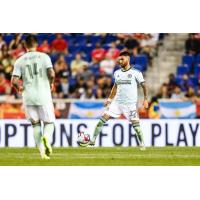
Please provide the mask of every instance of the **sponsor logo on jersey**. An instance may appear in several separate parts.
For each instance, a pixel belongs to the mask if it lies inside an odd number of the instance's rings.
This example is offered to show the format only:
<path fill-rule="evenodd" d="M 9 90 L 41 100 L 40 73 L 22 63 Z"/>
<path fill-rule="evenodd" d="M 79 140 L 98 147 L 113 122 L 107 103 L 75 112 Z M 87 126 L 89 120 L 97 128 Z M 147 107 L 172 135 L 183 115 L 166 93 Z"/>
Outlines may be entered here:
<path fill-rule="evenodd" d="M 132 76 L 132 74 L 128 74 L 128 78 L 131 78 Z"/>
<path fill-rule="evenodd" d="M 117 85 L 126 84 L 131 84 L 131 80 L 117 80 L 116 83 Z"/>

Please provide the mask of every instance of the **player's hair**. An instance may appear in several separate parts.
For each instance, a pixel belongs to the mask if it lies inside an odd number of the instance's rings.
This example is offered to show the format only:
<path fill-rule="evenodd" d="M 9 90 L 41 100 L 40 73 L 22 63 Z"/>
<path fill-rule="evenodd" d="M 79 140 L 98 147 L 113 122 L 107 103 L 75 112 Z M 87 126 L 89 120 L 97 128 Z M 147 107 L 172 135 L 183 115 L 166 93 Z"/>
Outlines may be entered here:
<path fill-rule="evenodd" d="M 35 46 L 34 45 L 38 43 L 37 38 L 35 35 L 29 34 L 28 34 L 25 40 L 25 41 L 27 48 L 31 48 Z"/>
<path fill-rule="evenodd" d="M 120 52 L 119 56 L 126 56 L 130 57 L 130 53 L 126 51 L 121 51 L 123 52 Z"/>

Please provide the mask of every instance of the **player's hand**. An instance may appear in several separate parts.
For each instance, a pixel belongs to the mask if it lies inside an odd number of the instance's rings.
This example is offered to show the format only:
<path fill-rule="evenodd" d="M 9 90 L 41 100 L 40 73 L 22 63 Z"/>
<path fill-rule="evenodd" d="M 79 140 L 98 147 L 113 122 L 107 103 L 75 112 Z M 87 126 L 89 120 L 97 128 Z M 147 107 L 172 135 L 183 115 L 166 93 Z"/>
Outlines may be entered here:
<path fill-rule="evenodd" d="M 18 89 L 18 93 L 21 94 L 22 93 L 24 89 L 23 86 L 19 86 Z"/>
<path fill-rule="evenodd" d="M 51 92 L 55 92 L 55 87 L 54 83 L 51 83 L 50 86 Z"/>
<path fill-rule="evenodd" d="M 107 107 L 111 104 L 111 100 L 109 99 L 108 99 L 104 102 L 104 106 Z"/>
<path fill-rule="evenodd" d="M 144 99 L 143 104 L 144 108 L 147 109 L 148 109 L 149 105 L 149 104 L 147 99 Z"/>

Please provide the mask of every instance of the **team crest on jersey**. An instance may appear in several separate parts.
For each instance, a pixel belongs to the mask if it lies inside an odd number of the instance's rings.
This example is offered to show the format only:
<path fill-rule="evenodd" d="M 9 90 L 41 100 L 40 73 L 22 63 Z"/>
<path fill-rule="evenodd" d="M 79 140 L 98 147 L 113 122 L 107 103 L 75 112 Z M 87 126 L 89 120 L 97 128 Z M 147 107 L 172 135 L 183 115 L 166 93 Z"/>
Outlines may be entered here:
<path fill-rule="evenodd" d="M 132 74 L 128 74 L 128 78 L 131 78 L 132 76 Z"/>

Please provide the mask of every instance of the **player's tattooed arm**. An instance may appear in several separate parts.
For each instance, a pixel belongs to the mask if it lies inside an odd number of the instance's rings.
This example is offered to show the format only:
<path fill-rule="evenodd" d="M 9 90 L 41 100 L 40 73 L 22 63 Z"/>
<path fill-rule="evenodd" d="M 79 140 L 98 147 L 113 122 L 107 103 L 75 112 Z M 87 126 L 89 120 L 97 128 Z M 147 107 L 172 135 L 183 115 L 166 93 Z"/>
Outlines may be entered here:
<path fill-rule="evenodd" d="M 105 106 L 108 106 L 111 102 L 114 97 L 115 97 L 117 89 L 117 85 L 115 83 L 112 88 L 109 96 L 105 103 Z"/>
<path fill-rule="evenodd" d="M 23 88 L 19 83 L 19 76 L 12 76 L 11 80 L 11 84 L 13 88 L 14 87 L 20 94 L 23 90 Z"/>
<path fill-rule="evenodd" d="M 50 84 L 54 83 L 55 77 L 55 73 L 53 69 L 52 68 L 48 68 L 47 71 L 48 77 Z"/>
<path fill-rule="evenodd" d="M 147 87 L 145 82 L 142 82 L 141 85 L 143 90 L 144 98 L 143 105 L 147 110 L 148 106 L 148 94 Z"/>
<path fill-rule="evenodd" d="M 53 69 L 52 68 L 48 68 L 47 71 L 48 77 L 50 84 L 51 90 L 52 92 L 55 91 L 54 83 L 55 79 L 55 73 Z"/>

